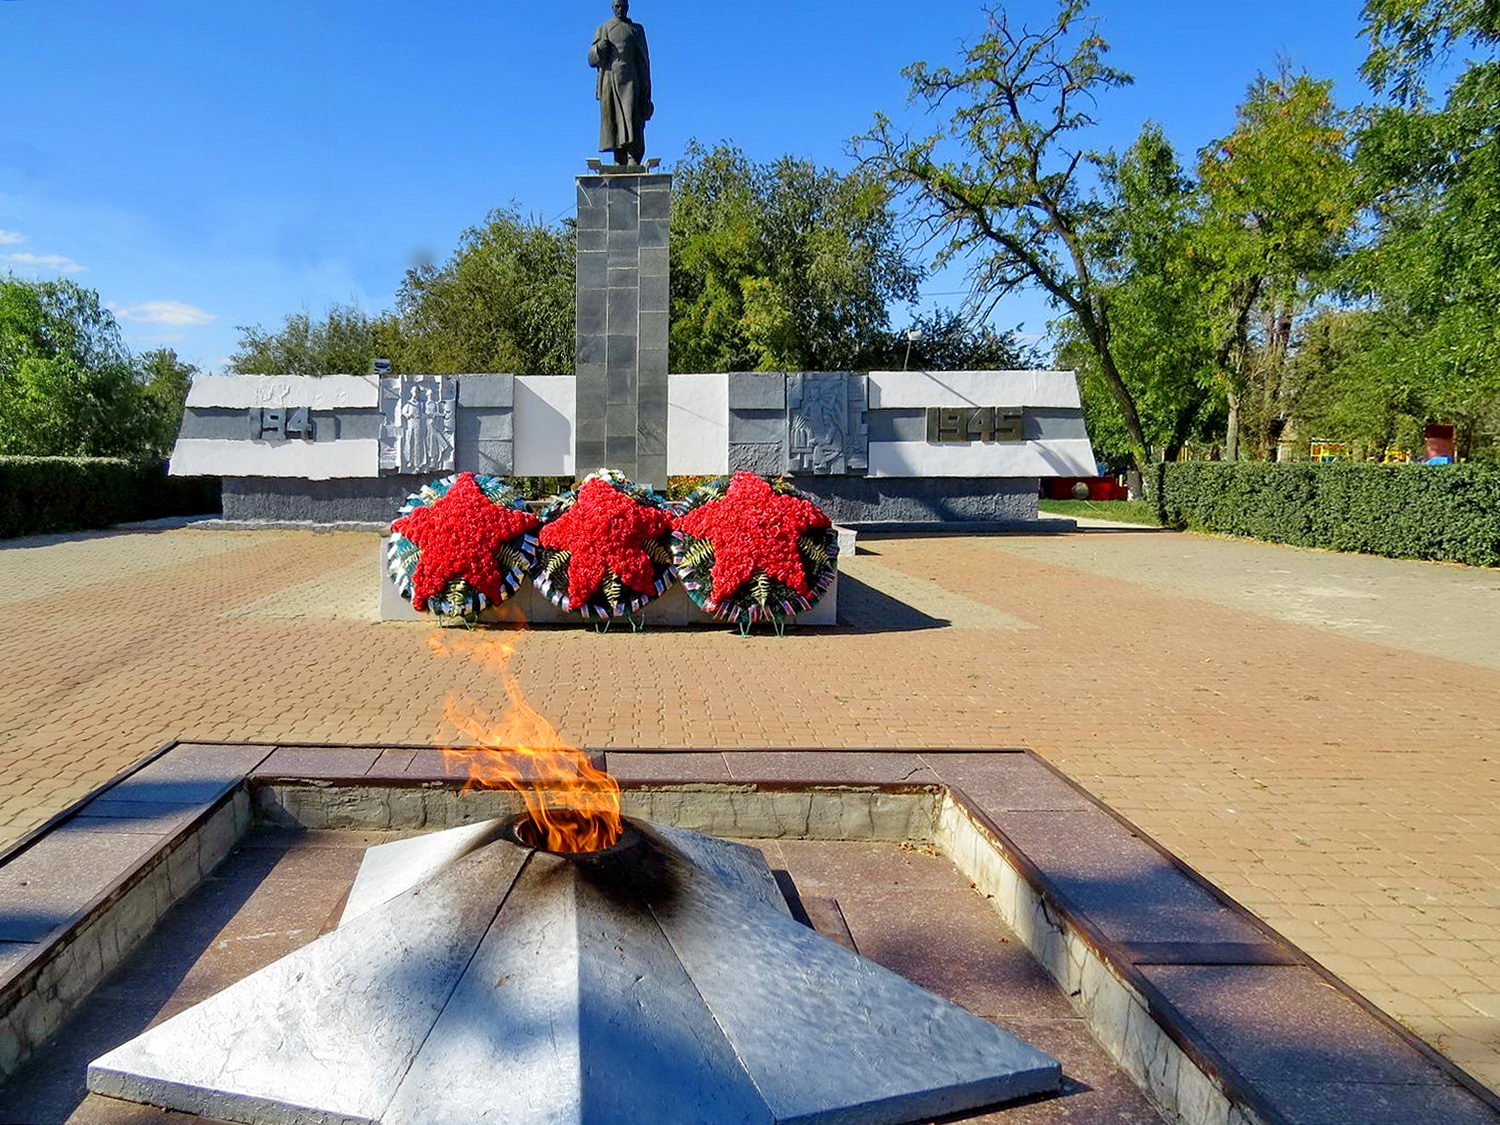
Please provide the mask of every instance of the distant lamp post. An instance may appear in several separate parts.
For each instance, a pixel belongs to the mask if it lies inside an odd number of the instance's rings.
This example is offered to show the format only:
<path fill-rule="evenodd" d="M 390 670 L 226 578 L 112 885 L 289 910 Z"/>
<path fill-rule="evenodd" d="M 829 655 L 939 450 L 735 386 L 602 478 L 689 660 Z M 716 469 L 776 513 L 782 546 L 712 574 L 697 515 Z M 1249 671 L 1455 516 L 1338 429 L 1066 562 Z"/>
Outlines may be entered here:
<path fill-rule="evenodd" d="M 903 371 L 908 370 L 912 346 L 914 342 L 923 338 L 923 331 L 919 328 L 911 328 L 906 332 L 907 342 L 907 346 L 905 356 L 903 363 Z"/>

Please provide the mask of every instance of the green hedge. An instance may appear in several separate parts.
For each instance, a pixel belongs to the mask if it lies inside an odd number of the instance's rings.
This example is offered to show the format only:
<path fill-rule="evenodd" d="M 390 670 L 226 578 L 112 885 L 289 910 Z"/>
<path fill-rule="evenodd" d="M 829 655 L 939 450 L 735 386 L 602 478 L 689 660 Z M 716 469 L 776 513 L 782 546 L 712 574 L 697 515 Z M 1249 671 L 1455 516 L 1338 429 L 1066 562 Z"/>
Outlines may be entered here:
<path fill-rule="evenodd" d="M 1484 463 L 1443 466 L 1330 463 L 1178 462 L 1156 466 L 1152 492 L 1162 524 L 1292 544 L 1397 557 L 1442 560 L 1487 566 L 1500 565 L 1500 466 Z"/>
<path fill-rule="evenodd" d="M 105 527 L 120 522 L 220 511 L 220 481 L 216 478 L 168 478 L 165 461 L 136 461 L 113 458 L 24 457 L 0 456 L 0 538 Z"/>

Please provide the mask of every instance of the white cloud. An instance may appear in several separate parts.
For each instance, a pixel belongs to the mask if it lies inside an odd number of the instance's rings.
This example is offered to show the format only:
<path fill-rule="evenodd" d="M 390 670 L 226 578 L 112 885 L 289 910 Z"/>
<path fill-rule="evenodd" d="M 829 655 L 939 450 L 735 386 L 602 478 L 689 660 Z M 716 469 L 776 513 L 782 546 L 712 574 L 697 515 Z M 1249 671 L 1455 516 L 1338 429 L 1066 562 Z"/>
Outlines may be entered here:
<path fill-rule="evenodd" d="M 42 271 L 68 274 L 86 271 L 87 268 L 62 255 L 40 255 L 27 252 L 0 255 L 0 262 L 9 262 L 27 271 Z"/>
<path fill-rule="evenodd" d="M 129 306 L 121 306 L 111 303 L 110 307 L 117 317 L 123 320 L 175 326 L 195 326 L 209 323 L 218 318 L 214 314 L 182 302 L 167 300 L 152 300 Z"/>
<path fill-rule="evenodd" d="M 14 244 L 18 244 L 26 241 L 25 237 L 17 232 L 0 229 L 0 245 Z"/>

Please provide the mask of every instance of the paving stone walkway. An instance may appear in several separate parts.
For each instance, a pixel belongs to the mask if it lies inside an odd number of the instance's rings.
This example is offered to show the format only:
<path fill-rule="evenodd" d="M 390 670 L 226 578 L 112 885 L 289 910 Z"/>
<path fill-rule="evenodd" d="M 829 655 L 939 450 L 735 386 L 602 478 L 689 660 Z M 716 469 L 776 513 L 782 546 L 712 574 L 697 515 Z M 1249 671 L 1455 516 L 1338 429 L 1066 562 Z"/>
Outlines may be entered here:
<path fill-rule="evenodd" d="M 0 838 L 9 841 L 168 739 L 427 743 L 455 738 L 464 721 L 596 747 L 1033 747 L 1484 1081 L 1500 1088 L 1500 571 L 1377 560 L 1169 533 L 1099 529 L 1063 536 L 862 538 L 860 555 L 840 562 L 843 629 L 740 638 L 733 630 L 596 634 L 582 630 L 457 633 L 375 621 L 377 546 L 368 534 L 177 530 L 14 541 L 0 547 Z M 493 656 L 511 647 L 508 668 L 537 717 L 519 729 Z M 445 708 L 451 692 L 470 705 Z"/>

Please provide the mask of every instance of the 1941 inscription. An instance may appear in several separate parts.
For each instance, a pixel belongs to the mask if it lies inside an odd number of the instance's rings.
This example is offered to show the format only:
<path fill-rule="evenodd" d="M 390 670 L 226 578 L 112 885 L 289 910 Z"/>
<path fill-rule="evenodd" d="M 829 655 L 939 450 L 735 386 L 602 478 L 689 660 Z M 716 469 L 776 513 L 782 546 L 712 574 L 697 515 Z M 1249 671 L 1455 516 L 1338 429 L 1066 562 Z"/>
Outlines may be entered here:
<path fill-rule="evenodd" d="M 253 407 L 248 410 L 249 437 L 254 440 L 298 438 L 312 440 L 314 436 L 312 421 L 307 408 Z"/>
<path fill-rule="evenodd" d="M 1024 417 L 1022 407 L 929 407 L 927 411 L 927 440 L 932 443 L 949 443 L 1019 441 L 1024 439 Z"/>

